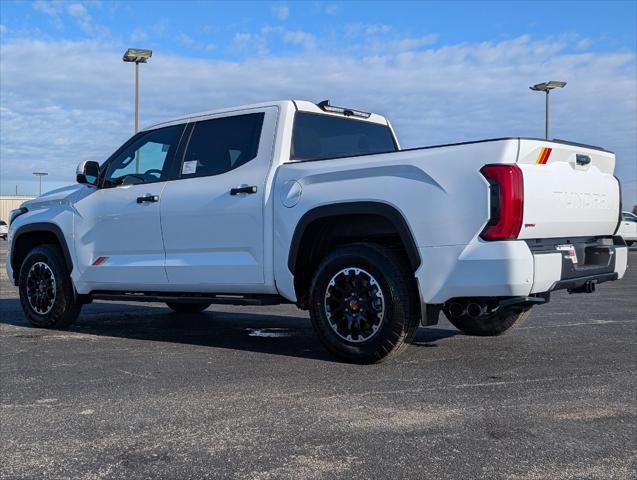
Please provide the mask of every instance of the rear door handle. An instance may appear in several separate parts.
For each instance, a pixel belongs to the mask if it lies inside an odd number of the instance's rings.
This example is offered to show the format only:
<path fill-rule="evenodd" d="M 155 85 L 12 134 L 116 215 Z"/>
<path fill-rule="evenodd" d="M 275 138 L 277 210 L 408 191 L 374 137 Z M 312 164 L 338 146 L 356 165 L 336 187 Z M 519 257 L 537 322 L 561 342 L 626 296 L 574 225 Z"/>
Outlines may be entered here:
<path fill-rule="evenodd" d="M 159 201 L 159 196 L 157 195 L 145 194 L 147 195 L 143 196 L 137 197 L 137 202 L 138 204 L 145 203 L 154 203 Z"/>
<path fill-rule="evenodd" d="M 230 193 L 230 195 L 247 194 L 253 194 L 257 193 L 257 186 L 243 186 L 239 187 L 231 188 Z"/>

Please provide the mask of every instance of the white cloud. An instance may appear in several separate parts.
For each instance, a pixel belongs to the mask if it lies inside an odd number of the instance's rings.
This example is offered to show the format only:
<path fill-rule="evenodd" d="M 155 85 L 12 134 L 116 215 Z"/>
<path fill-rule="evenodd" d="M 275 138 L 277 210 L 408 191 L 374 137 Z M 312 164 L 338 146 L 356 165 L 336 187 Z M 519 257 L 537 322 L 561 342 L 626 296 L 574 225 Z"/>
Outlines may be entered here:
<path fill-rule="evenodd" d="M 327 15 L 334 15 L 338 13 L 339 11 L 339 6 L 336 4 L 329 4 L 325 6 L 325 10 L 324 10 Z"/>
<path fill-rule="evenodd" d="M 90 16 L 85 8 L 82 4 L 78 3 L 72 3 L 67 6 L 68 13 L 72 16 L 84 20 L 90 20 Z"/>
<path fill-rule="evenodd" d="M 67 11 L 70 16 L 75 18 L 77 22 L 81 29 L 87 33 L 92 33 L 93 31 L 92 19 L 86 8 L 82 4 L 78 3 L 72 3 L 67 5 Z"/>
<path fill-rule="evenodd" d="M 300 30 L 289 30 L 283 27 L 279 26 L 274 27 L 270 26 L 265 26 L 261 29 L 260 34 L 244 34 L 245 38 L 249 38 L 254 42 L 258 40 L 260 42 L 265 46 L 273 37 L 279 37 L 285 44 L 302 46 L 305 49 L 314 49 L 317 45 L 317 39 L 313 34 Z"/>
<path fill-rule="evenodd" d="M 55 3 L 50 1 L 38 0 L 32 4 L 35 11 L 48 15 L 50 19 L 52 24 L 58 29 L 63 29 L 63 22 L 60 16 L 60 12 L 59 3 Z"/>
<path fill-rule="evenodd" d="M 233 37 L 230 48 L 233 50 L 239 51 L 247 54 L 251 56 L 257 55 L 262 56 L 267 55 L 269 52 L 266 38 L 264 34 L 257 34 L 245 32 L 238 32 Z M 268 29 L 264 29 L 264 33 L 268 34 Z"/>
<path fill-rule="evenodd" d="M 555 95 L 552 105 L 552 133 L 555 137 L 604 146 L 618 154 L 617 174 L 626 182 L 623 189 L 626 204 L 634 203 L 637 142 L 637 70 L 634 52 L 592 52 L 573 50 L 576 45 L 559 39 L 534 40 L 524 37 L 506 41 L 429 47 L 425 50 L 393 51 L 361 56 L 325 52 L 318 48 L 280 57 L 250 57 L 240 61 L 216 61 L 159 55 L 142 68 L 140 120 L 143 126 L 189 112 L 280 98 L 332 99 L 333 103 L 388 115 L 404 147 L 410 147 L 501 136 L 543 136 L 544 99 L 527 89 L 531 84 L 551 78 L 565 79 L 569 85 Z M 42 42 L 30 40 L 9 40 L 2 43 L 0 87 L 0 178 L 3 192 L 11 192 L 15 183 L 31 182 L 31 172 L 40 169 L 51 172 L 46 184 L 73 182 L 74 167 L 82 159 L 102 160 L 132 133 L 132 74 L 128 64 L 121 62 L 121 48 L 98 42 Z M 236 35 L 234 42 L 252 51 L 263 39 L 261 34 L 242 33 Z M 288 37 L 303 44 L 303 35 Z M 285 30 L 271 33 L 285 36 Z"/>
<path fill-rule="evenodd" d="M 56 16 L 59 14 L 59 10 L 58 5 L 50 1 L 38 0 L 33 3 L 33 7 L 35 10 L 50 16 Z"/>
<path fill-rule="evenodd" d="M 177 42 L 183 46 L 191 47 L 195 45 L 195 42 L 193 38 L 188 35 L 184 33 L 180 33 L 177 38 Z"/>
<path fill-rule="evenodd" d="M 254 38 L 253 34 L 249 33 L 247 33 L 239 32 L 235 34 L 234 39 L 236 42 L 241 43 L 245 43 L 249 41 Z"/>
<path fill-rule="evenodd" d="M 593 43 L 591 39 L 585 38 L 578 41 L 576 47 L 581 50 L 585 50 L 589 48 L 590 48 Z"/>
<path fill-rule="evenodd" d="M 176 38 L 176 42 L 181 45 L 188 48 L 205 52 L 209 52 L 213 51 L 216 47 L 216 45 L 212 43 L 203 43 L 199 41 L 184 33 L 180 33 Z"/>
<path fill-rule="evenodd" d="M 285 21 L 289 16 L 289 7 L 285 5 L 276 5 L 278 6 L 273 6 L 271 10 L 274 17 L 281 21 Z"/>
<path fill-rule="evenodd" d="M 163 36 L 166 32 L 168 26 L 168 22 L 164 19 L 162 19 L 154 24 L 150 27 L 151 31 L 154 36 L 159 36 L 159 37 Z"/>
<path fill-rule="evenodd" d="M 149 37 L 147 32 L 143 29 L 138 27 L 131 32 L 130 36 L 130 40 L 133 42 L 142 42 L 147 41 Z"/>
<path fill-rule="evenodd" d="M 414 38 L 407 38 L 396 41 L 391 43 L 390 47 L 395 50 L 400 51 L 404 51 L 415 50 L 425 46 L 431 45 L 437 42 L 439 37 L 436 33 Z"/>
<path fill-rule="evenodd" d="M 303 31 L 297 30 L 299 31 L 283 31 L 283 39 L 285 43 L 297 45 L 301 45 L 307 49 L 312 49 L 316 47 L 316 39 L 313 35 Z"/>
<path fill-rule="evenodd" d="M 370 36 L 389 33 L 392 29 L 391 25 L 383 24 L 367 24 L 360 22 L 350 23 L 345 26 L 345 33 L 350 36 L 366 35 Z"/>
<path fill-rule="evenodd" d="M 71 3 L 59 0 L 52 1 L 38 0 L 32 4 L 35 11 L 42 13 L 48 16 L 51 22 L 57 29 L 62 30 L 64 27 L 63 15 L 67 15 L 74 20 L 78 27 L 87 35 L 99 37 L 106 37 L 110 32 L 105 26 L 94 24 L 93 20 L 86 6 L 87 5 L 96 8 L 102 8 L 102 3 L 98 1 L 85 1 L 82 3 L 75 2 Z"/>
<path fill-rule="evenodd" d="M 369 35 L 381 34 L 390 32 L 392 30 L 391 26 L 382 24 L 380 25 L 370 25 L 366 26 L 365 31 L 366 34 Z"/>

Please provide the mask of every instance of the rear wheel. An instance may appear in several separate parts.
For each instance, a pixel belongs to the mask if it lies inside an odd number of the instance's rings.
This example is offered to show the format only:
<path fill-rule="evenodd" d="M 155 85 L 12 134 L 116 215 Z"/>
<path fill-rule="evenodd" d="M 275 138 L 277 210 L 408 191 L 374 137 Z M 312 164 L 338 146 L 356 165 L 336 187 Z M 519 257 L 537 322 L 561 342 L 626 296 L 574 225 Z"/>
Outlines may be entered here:
<path fill-rule="evenodd" d="M 19 292 L 21 305 L 27 319 L 33 326 L 44 328 L 64 328 L 73 322 L 78 316 L 82 306 L 77 297 L 67 268 L 59 248 L 54 245 L 44 245 L 36 247 L 27 255 L 20 269 L 19 280 Z"/>
<path fill-rule="evenodd" d="M 446 316 L 454 326 L 467 335 L 482 336 L 497 336 L 502 334 L 514 326 L 519 326 L 525 321 L 529 314 L 530 307 L 522 309 L 518 307 L 516 308 L 507 308 L 499 310 L 495 313 L 484 317 L 474 318 L 465 315 L 453 317 L 450 313 L 446 306 L 443 310 Z"/>
<path fill-rule="evenodd" d="M 203 311 L 209 307 L 211 303 L 207 302 L 197 302 L 193 303 L 187 302 L 166 302 L 166 305 L 175 312 L 180 313 L 199 313 Z"/>
<path fill-rule="evenodd" d="M 310 314 L 313 326 L 325 347 L 338 358 L 355 363 L 375 363 L 400 352 L 413 338 L 419 323 L 416 288 L 411 278 L 413 274 L 405 261 L 390 250 L 373 244 L 355 244 L 342 247 L 329 254 L 318 268 L 312 283 L 310 295 Z"/>

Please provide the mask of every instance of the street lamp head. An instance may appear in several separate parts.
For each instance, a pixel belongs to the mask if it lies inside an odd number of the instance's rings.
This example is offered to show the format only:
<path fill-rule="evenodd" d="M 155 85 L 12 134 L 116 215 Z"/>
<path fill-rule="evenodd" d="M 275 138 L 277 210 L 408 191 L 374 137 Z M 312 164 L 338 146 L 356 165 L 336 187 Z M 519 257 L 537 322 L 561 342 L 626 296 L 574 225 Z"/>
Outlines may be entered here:
<path fill-rule="evenodd" d="M 538 84 L 528 87 L 532 90 L 537 91 L 543 91 L 547 92 L 553 89 L 558 88 L 562 88 L 566 86 L 567 82 L 559 81 L 549 81 L 542 83 Z"/>
<path fill-rule="evenodd" d="M 148 59 L 152 56 L 152 50 L 142 49 L 138 49 L 130 48 L 123 54 L 123 61 L 126 62 L 142 63 L 146 63 Z"/>
<path fill-rule="evenodd" d="M 33 172 L 33 175 L 38 176 L 46 176 L 49 174 L 46 172 Z"/>

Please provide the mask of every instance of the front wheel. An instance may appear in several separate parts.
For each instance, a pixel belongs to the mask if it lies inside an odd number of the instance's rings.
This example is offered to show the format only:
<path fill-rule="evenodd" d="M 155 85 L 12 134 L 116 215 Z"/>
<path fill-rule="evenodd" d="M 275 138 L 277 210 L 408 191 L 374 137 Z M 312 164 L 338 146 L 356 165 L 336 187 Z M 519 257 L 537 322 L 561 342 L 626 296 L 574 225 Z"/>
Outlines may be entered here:
<path fill-rule="evenodd" d="M 314 327 L 325 348 L 338 358 L 355 363 L 367 364 L 380 361 L 398 353 L 413 339 L 419 322 L 417 295 L 413 274 L 406 261 L 390 250 L 374 244 L 354 244 L 339 248 L 327 256 L 316 271 L 310 291 L 310 316 Z"/>
<path fill-rule="evenodd" d="M 485 317 L 473 318 L 467 315 L 455 316 L 451 315 L 446 306 L 443 310 L 448 319 L 454 326 L 467 335 L 480 336 L 497 336 L 502 334 L 514 326 L 519 326 L 525 321 L 529 314 L 530 307 L 523 308 L 517 307 L 513 307 L 502 309 Z"/>
<path fill-rule="evenodd" d="M 79 315 L 82 305 L 78 300 L 67 268 L 60 250 L 54 245 L 42 245 L 31 250 L 22 264 L 19 275 L 19 292 L 21 305 L 27 319 L 33 326 L 44 328 L 64 328 L 73 322 Z"/>
<path fill-rule="evenodd" d="M 192 314 L 199 313 L 203 311 L 209 307 L 212 304 L 208 302 L 195 302 L 191 303 L 187 302 L 167 302 L 166 305 L 175 312 L 180 313 L 188 313 Z"/>

